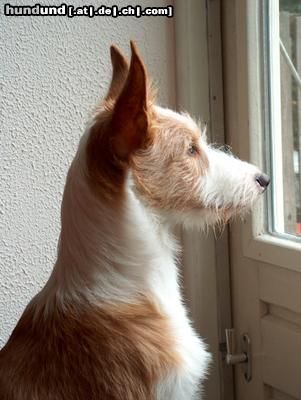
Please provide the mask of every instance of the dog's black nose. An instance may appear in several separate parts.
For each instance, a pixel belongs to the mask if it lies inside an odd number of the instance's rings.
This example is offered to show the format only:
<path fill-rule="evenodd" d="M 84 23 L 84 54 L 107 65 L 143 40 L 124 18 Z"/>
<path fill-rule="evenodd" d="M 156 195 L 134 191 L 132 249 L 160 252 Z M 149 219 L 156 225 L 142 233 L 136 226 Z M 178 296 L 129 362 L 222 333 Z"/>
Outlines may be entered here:
<path fill-rule="evenodd" d="M 267 175 L 263 173 L 264 174 L 257 175 L 255 179 L 256 179 L 256 183 L 257 181 L 261 187 L 265 189 L 266 189 L 270 182 L 270 177 Z"/>

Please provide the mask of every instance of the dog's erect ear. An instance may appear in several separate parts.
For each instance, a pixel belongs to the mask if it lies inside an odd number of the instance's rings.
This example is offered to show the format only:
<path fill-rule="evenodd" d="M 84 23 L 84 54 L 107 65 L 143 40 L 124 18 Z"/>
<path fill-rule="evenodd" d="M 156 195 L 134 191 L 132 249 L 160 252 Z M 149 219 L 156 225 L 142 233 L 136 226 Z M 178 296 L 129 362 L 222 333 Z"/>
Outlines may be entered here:
<path fill-rule="evenodd" d="M 116 99 L 119 95 L 123 87 L 127 77 L 129 69 L 128 63 L 126 59 L 116 45 L 112 45 L 110 49 L 111 59 L 113 69 L 112 76 L 112 80 L 107 94 L 104 100 Z"/>
<path fill-rule="evenodd" d="M 139 55 L 135 44 L 131 41 L 131 62 L 127 78 L 120 94 L 116 101 L 112 116 L 110 127 L 112 134 L 112 143 L 115 154 L 120 158 L 126 160 L 132 152 L 140 148 L 145 140 L 148 126 L 147 103 L 147 77 L 144 65 Z"/>

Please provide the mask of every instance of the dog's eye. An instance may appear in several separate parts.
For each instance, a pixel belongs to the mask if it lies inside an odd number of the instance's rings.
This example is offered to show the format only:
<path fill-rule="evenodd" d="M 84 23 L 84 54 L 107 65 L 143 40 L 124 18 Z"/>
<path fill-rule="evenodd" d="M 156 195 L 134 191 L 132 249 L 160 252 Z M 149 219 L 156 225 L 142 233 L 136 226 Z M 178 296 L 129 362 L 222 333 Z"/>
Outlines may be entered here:
<path fill-rule="evenodd" d="M 191 156 L 197 155 L 199 151 L 198 152 L 198 147 L 196 145 L 192 144 L 191 143 L 188 149 L 188 151 L 189 155 L 193 155 Z"/>

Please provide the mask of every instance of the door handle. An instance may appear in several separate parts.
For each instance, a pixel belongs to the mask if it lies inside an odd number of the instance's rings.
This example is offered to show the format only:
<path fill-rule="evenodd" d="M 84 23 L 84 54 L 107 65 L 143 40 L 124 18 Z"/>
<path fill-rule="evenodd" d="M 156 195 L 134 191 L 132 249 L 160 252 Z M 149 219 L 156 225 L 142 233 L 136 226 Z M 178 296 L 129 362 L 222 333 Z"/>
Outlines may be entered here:
<path fill-rule="evenodd" d="M 247 382 L 250 382 L 252 378 L 251 361 L 251 341 L 247 333 L 243 333 L 241 340 L 241 347 L 242 351 L 236 354 L 235 342 L 236 340 L 235 335 L 235 331 L 232 327 L 231 329 L 225 329 L 226 339 L 226 355 L 225 360 L 227 365 L 244 364 L 245 372 L 244 370 L 244 375 Z"/>

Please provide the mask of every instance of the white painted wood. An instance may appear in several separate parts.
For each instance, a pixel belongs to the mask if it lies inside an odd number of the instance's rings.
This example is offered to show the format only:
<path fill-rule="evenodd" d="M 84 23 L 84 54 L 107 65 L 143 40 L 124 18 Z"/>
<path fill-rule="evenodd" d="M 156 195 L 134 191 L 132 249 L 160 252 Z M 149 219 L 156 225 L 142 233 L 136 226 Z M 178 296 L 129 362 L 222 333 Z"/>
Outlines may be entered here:
<path fill-rule="evenodd" d="M 211 140 L 224 144 L 223 113 L 223 95 L 220 11 L 220 0 L 213 0 L 208 3 L 206 0 L 190 0 L 186 2 L 175 0 L 175 14 L 177 90 L 178 109 L 189 111 L 193 116 L 208 124 Z M 227 232 L 217 241 L 212 233 L 204 234 L 197 232 L 183 232 L 182 237 L 184 247 L 183 264 L 184 290 L 194 322 L 198 331 L 206 339 L 213 356 L 213 361 L 208 380 L 205 386 L 205 395 L 206 399 L 223 400 L 233 400 L 233 378 L 231 368 L 225 367 L 219 348 L 219 343 L 224 341 L 224 329 L 231 326 L 230 288 L 228 246 Z"/>
<path fill-rule="evenodd" d="M 271 386 L 280 390 L 285 393 L 298 399 L 301 399 L 301 384 L 300 380 L 301 362 L 300 351 L 301 353 L 301 327 L 278 318 L 268 315 L 262 319 L 261 323 L 262 341 L 262 347 L 263 381 Z"/>
<path fill-rule="evenodd" d="M 176 81 L 178 109 L 187 111 L 208 124 L 210 118 L 209 99 L 209 88 L 207 32 L 206 6 L 205 1 L 193 1 L 186 2 L 175 0 L 175 28 L 176 50 Z M 218 365 L 218 344 L 216 280 L 214 258 L 214 244 L 212 236 L 207 237 L 201 235 L 197 232 L 186 232 L 182 231 L 183 255 L 183 268 L 184 292 L 195 327 L 199 334 L 205 339 L 214 358 L 214 363 L 210 370 L 210 379 L 204 384 L 204 390 L 206 397 L 219 399 L 219 383 L 220 379 Z"/>
<path fill-rule="evenodd" d="M 281 268 L 276 268 L 272 265 L 259 266 L 259 298 L 267 303 L 280 306 L 299 314 L 301 317 L 301 273 L 291 271 Z M 300 350 L 300 359 L 301 357 L 301 348 Z"/>
<path fill-rule="evenodd" d="M 284 179 L 278 177 L 283 177 L 283 157 L 282 134 L 281 92 L 280 55 L 280 47 L 278 38 L 280 33 L 279 22 L 279 1 L 271 1 L 269 4 L 269 11 L 270 17 L 268 22 L 270 26 L 269 35 L 269 39 L 270 53 L 269 57 L 270 61 L 269 71 L 271 83 L 271 91 L 270 108 L 271 118 L 270 123 L 273 134 L 273 140 L 270 146 L 272 151 L 272 155 L 274 172 L 272 176 L 273 186 L 275 193 L 273 197 L 274 209 L 274 218 L 275 228 L 277 232 L 285 232 L 284 215 Z"/>
<path fill-rule="evenodd" d="M 301 315 L 300 313 L 296 313 L 286 308 L 278 306 L 273 304 L 269 304 L 267 307 L 268 313 L 273 316 L 280 319 L 291 323 L 296 325 L 297 326 L 301 326 Z"/>
<path fill-rule="evenodd" d="M 286 128 L 281 131 L 282 142 L 281 151 L 283 152 L 282 156 L 283 164 L 283 205 L 284 231 L 293 235 L 296 234 L 296 194 L 295 185 L 294 158 L 293 117 L 292 78 L 291 70 L 288 65 L 282 53 L 281 52 L 280 59 L 281 85 L 281 114 L 282 126 Z M 289 57 L 292 57 L 291 23 L 291 17 L 289 12 L 280 12 L 280 34 L 281 40 Z"/>
<path fill-rule="evenodd" d="M 264 201 L 261 201 L 252 214 L 243 223 L 238 222 L 231 224 L 230 241 L 232 291 L 232 306 L 234 326 L 238 337 L 247 331 L 252 341 L 253 380 L 249 383 L 244 380 L 243 369 L 239 366 L 235 367 L 236 400 L 301 400 L 301 294 L 301 249 L 300 242 L 269 235 L 264 217 Z M 237 155 L 265 168 L 262 134 L 265 127 L 264 123 L 265 109 L 262 79 L 261 40 L 262 28 L 260 22 L 261 6 L 268 3 L 257 0 L 227 0 L 223 5 L 222 11 L 223 19 L 224 83 L 226 133 L 228 141 Z M 270 1 L 271 6 L 276 8 L 278 1 Z M 274 178 L 282 179 L 281 175 Z"/>
<path fill-rule="evenodd" d="M 207 18 L 209 73 L 210 116 L 210 124 L 209 129 L 211 142 L 222 144 L 226 143 L 224 125 L 223 77 L 222 41 L 221 6 L 220 0 L 212 0 L 207 3 Z M 232 326 L 230 283 L 229 234 L 227 226 L 222 235 L 220 235 L 214 240 L 215 248 L 216 289 L 217 295 L 218 340 L 220 344 L 225 343 L 225 329 Z M 226 400 L 232 400 L 234 397 L 233 374 L 232 368 L 227 365 L 224 360 L 225 354 L 219 351 L 220 392 L 221 399 Z"/>
<path fill-rule="evenodd" d="M 301 272 L 301 263 L 300 259 L 301 243 L 298 241 L 294 241 L 294 237 L 290 240 L 264 233 L 256 234 L 256 223 L 257 215 L 253 214 L 252 218 L 247 218 L 243 228 L 243 250 L 245 256 L 259 261 L 273 264 L 287 269 Z"/>
<path fill-rule="evenodd" d="M 295 35 L 299 43 L 301 43 L 301 16 L 299 15 L 295 17 Z M 301 76 L 301 47 L 299 44 L 296 49 L 296 68 L 298 72 L 299 76 Z M 298 122 L 300 128 L 301 126 L 301 90 L 297 90 L 298 111 Z M 301 166 L 301 140 L 299 140 L 299 163 L 298 167 L 300 172 Z M 301 177 L 300 179 L 299 195 L 301 198 Z"/>
<path fill-rule="evenodd" d="M 269 388 L 269 397 L 267 397 L 267 400 L 297 400 L 296 398 L 286 394 L 274 388 Z"/>

